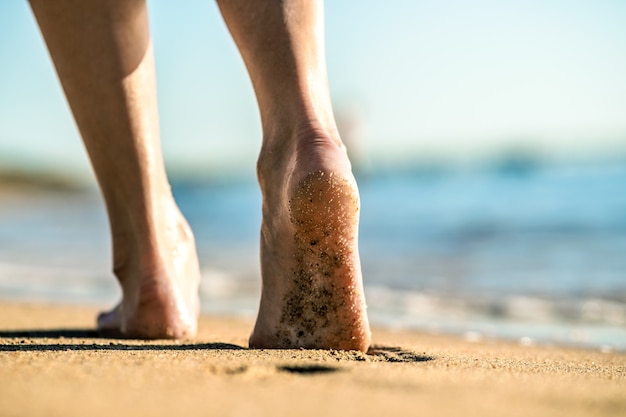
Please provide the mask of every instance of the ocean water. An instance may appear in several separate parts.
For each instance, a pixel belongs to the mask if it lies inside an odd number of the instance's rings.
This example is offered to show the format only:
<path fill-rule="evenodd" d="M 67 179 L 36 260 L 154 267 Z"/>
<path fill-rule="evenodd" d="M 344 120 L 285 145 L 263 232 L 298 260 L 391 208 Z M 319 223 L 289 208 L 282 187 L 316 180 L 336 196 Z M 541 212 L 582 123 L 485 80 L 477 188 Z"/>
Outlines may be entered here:
<path fill-rule="evenodd" d="M 392 327 L 462 334 L 469 339 L 494 338 L 515 339 L 522 343 L 567 344 L 607 350 L 626 351 L 626 162 L 579 165 L 502 165 L 471 169 L 406 169 L 358 176 L 362 200 L 360 246 L 370 321 Z M 110 270 L 110 243 L 103 205 L 97 193 L 44 193 L 0 198 L 0 298 L 9 299 L 47 300 L 112 305 L 120 295 Z M 195 181 L 173 181 L 174 195 L 195 232 L 203 276 L 200 296 L 206 312 L 254 316 L 260 291 L 258 244 L 261 199 L 255 181 Z"/>

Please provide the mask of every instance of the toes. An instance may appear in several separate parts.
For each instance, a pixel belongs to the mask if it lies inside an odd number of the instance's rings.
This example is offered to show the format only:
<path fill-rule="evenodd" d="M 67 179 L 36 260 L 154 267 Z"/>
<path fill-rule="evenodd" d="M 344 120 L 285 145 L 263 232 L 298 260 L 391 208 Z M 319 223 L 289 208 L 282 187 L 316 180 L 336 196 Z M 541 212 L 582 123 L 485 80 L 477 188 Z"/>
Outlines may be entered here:
<path fill-rule="evenodd" d="M 195 337 L 197 330 L 197 315 L 191 315 L 183 314 L 180 310 L 176 313 L 168 312 L 161 306 L 152 309 L 144 307 L 131 318 L 123 317 L 121 304 L 110 311 L 100 313 L 97 318 L 97 326 L 98 332 L 101 336 L 111 338 L 163 339 L 187 339 Z"/>
<path fill-rule="evenodd" d="M 121 327 L 121 322 L 120 305 L 118 305 L 110 311 L 98 313 L 97 322 L 97 327 L 99 331 L 114 330 L 120 331 Z"/>

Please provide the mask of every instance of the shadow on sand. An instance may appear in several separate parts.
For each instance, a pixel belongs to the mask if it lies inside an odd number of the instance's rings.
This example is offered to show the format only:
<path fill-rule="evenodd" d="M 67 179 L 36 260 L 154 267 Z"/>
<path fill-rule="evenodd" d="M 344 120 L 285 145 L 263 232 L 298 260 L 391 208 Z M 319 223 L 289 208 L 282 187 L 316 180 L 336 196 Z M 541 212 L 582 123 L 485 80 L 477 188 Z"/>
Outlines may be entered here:
<path fill-rule="evenodd" d="M 101 334 L 93 329 L 25 329 L 19 330 L 0 331 L 0 352 L 70 351 L 183 351 L 206 350 L 255 350 L 234 344 L 218 342 L 210 343 L 182 343 L 171 341 L 148 341 L 140 339 L 122 339 Z M 425 354 L 421 354 L 398 347 L 373 345 L 365 355 L 358 353 L 354 358 L 347 352 L 346 360 L 367 361 L 410 363 L 431 361 L 436 358 Z M 327 372 L 329 370 L 307 366 L 305 367 L 286 367 L 279 369 L 282 371 L 302 374 Z M 66 339 L 84 339 L 71 343 L 60 343 Z M 47 339 L 57 339 L 59 343 L 54 343 Z"/>
<path fill-rule="evenodd" d="M 122 351 L 146 351 L 203 350 L 244 350 L 248 348 L 228 343 L 187 343 L 183 344 L 167 343 L 150 343 L 140 339 L 123 339 L 107 337 L 92 329 L 59 329 L 31 330 L 22 330 L 0 331 L 0 351 L 84 351 L 88 350 L 99 351 L 103 350 Z M 99 342 L 75 343 L 36 343 L 38 339 L 99 339 Z M 30 339 L 6 343 L 2 338 L 21 339 Z M 141 341 L 142 344 L 131 343 L 132 340 Z M 110 340 L 108 344 L 103 341 Z"/>

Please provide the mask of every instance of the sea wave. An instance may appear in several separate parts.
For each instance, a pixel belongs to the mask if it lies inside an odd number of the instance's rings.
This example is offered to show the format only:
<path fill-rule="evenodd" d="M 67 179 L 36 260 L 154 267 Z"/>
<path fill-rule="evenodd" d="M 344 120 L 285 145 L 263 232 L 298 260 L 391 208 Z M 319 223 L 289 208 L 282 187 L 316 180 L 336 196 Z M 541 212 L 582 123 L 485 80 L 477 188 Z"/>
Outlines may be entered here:
<path fill-rule="evenodd" d="M 469 334 L 471 338 L 492 336 L 569 343 L 626 350 L 626 195 L 623 190 L 626 179 L 626 164 L 612 167 L 602 164 L 596 169 L 544 167 L 523 175 L 487 171 L 450 174 L 434 177 L 395 173 L 368 177 L 360 182 L 361 197 L 360 252 L 371 321 L 376 324 Z M 3 195 L 0 207 L 0 297 L 96 303 L 107 307 L 119 299 L 120 291 L 110 270 L 111 244 L 104 206 L 97 193 L 21 193 L 19 186 L 14 193 Z M 203 276 L 200 292 L 204 311 L 215 313 L 254 315 L 258 305 L 260 290 L 258 250 L 258 232 L 261 219 L 261 197 L 254 181 L 235 183 L 198 182 L 174 183 L 173 190 L 180 207 L 194 230 Z"/>
<path fill-rule="evenodd" d="M 406 290 L 377 285 L 365 287 L 369 316 L 373 324 L 388 327 L 460 334 L 471 340 L 490 338 L 517 339 L 524 343 L 548 343 L 569 344 L 611 351 L 626 351 L 626 302 L 595 297 L 557 297 L 520 294 L 470 296 L 443 292 Z M 0 261 L 0 298 L 4 299 L 72 303 L 89 303 L 104 307 L 112 306 L 119 298 L 120 290 L 111 274 L 85 266 L 80 268 L 52 266 L 36 266 Z M 200 294 L 202 309 L 205 313 L 243 316 L 252 318 L 256 312 L 260 293 L 260 278 L 254 274 L 240 274 L 212 268 L 203 268 Z"/>

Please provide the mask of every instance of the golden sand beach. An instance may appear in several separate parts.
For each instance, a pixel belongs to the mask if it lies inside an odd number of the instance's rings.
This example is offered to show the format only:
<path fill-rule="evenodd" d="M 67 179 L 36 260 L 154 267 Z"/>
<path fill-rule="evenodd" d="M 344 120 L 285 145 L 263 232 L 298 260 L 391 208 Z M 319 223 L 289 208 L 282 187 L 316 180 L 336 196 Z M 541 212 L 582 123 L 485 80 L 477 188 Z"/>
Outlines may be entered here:
<path fill-rule="evenodd" d="M 374 329 L 374 346 L 368 354 L 353 352 L 293 350 L 252 350 L 247 348 L 247 337 L 252 325 L 248 320 L 218 317 L 201 317 L 198 338 L 187 341 L 142 341 L 98 338 L 92 329 L 96 309 L 89 307 L 1 302 L 0 307 L 0 416 L 336 416 L 569 416 L 626 416 L 626 355 L 568 348 L 530 346 L 491 340 L 472 342 L 456 337 L 413 332 Z"/>

